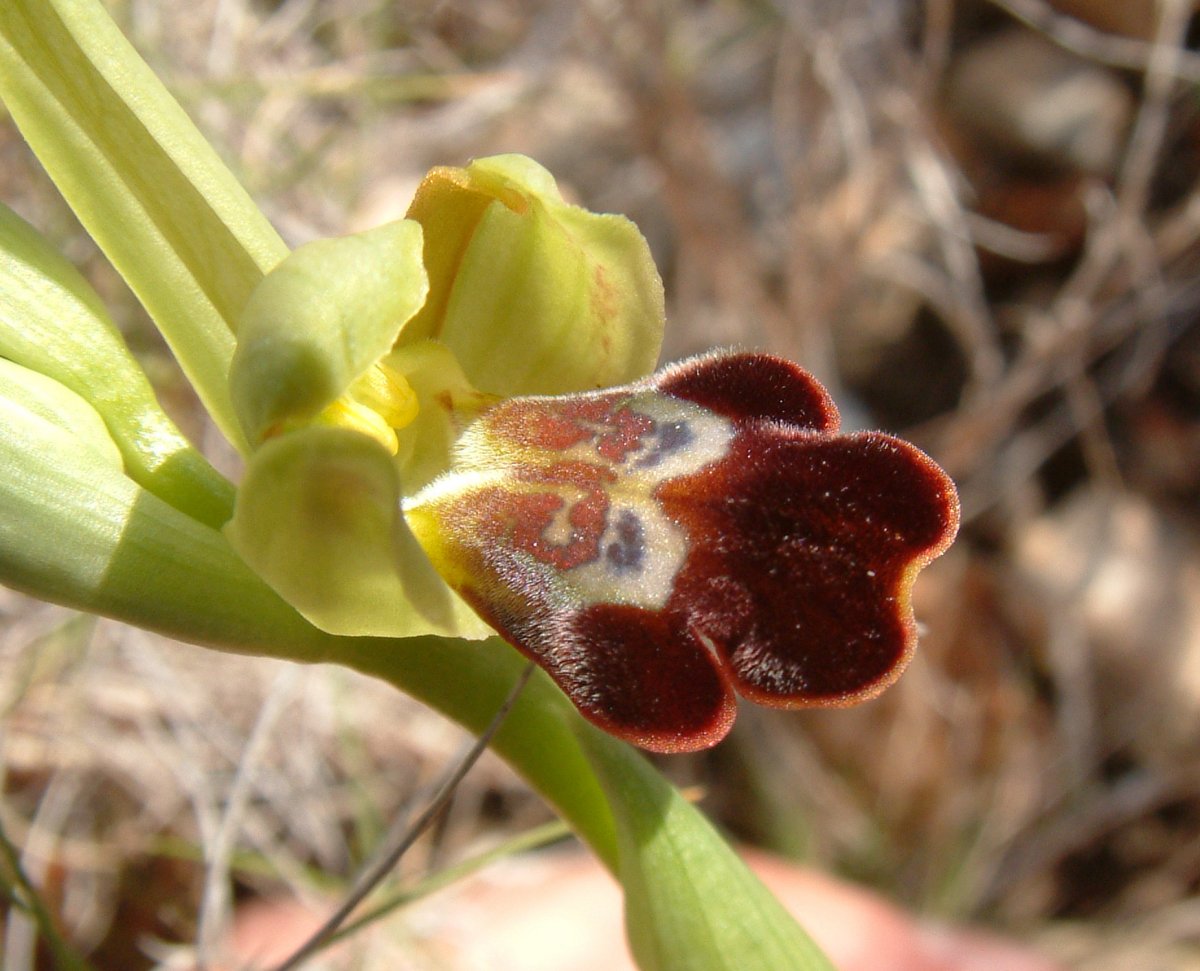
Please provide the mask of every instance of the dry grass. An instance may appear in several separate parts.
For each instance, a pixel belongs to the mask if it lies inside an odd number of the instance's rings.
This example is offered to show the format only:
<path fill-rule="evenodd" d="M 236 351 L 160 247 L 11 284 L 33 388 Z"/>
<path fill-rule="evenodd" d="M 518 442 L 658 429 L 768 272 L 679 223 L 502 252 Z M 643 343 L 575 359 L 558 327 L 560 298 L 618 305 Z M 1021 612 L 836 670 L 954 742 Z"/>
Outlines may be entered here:
<path fill-rule="evenodd" d="M 1186 48 L 1190 4 L 1169 0 L 1158 17 L 1127 18 L 1143 5 L 1019 0 L 680 3 L 589 0 L 584 3 L 203 0 L 188 5 L 128 0 L 113 7 L 139 46 L 293 243 L 400 216 L 423 169 L 498 151 L 525 151 L 551 168 L 574 198 L 635 217 L 654 246 L 671 301 L 667 356 L 727 343 L 769 348 L 800 360 L 833 388 L 850 424 L 881 425 L 914 437 L 957 477 L 965 506 L 964 536 L 918 583 L 918 612 L 928 630 L 914 666 L 886 697 L 854 711 L 744 714 L 731 741 L 707 756 L 669 762 L 671 773 L 709 788 L 711 810 L 739 835 L 870 882 L 924 913 L 986 921 L 1032 939 L 1077 967 L 1185 969 L 1200 964 L 1200 375 L 1200 114 L 1194 96 L 1200 56 Z M 240 896 L 280 885 L 306 896 L 345 876 L 386 825 L 456 751 L 458 734 L 402 697 L 337 669 L 302 670 L 208 653 L 8 596 L 1 602 L 3 824 L 77 939 L 103 967 L 137 967 L 136 947 L 168 963 L 173 943 L 212 938 L 229 913 L 227 870 Z M 188 430 L 213 442 L 133 302 L 78 235 L 9 128 L 0 128 L 0 191 L 90 270 Z M 504 767 L 490 761 L 464 785 L 452 816 L 409 863 L 414 872 L 544 817 Z M 27 928 L 10 913 L 3 967 L 33 968 Z M 1024 32 L 998 70 L 977 80 L 986 46 Z"/>

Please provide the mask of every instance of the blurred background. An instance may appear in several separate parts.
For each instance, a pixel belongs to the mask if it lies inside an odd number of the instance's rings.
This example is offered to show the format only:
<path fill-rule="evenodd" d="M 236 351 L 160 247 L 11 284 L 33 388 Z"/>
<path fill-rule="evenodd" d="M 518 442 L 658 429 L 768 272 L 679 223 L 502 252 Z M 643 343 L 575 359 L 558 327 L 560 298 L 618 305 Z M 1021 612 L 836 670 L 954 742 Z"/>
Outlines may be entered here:
<path fill-rule="evenodd" d="M 526 152 L 550 168 L 570 200 L 633 217 L 652 244 L 669 295 L 665 361 L 720 344 L 769 349 L 800 361 L 831 388 L 850 427 L 880 427 L 912 438 L 956 477 L 964 506 L 962 538 L 916 584 L 922 644 L 907 674 L 880 699 L 852 710 L 781 713 L 746 707 L 730 739 L 710 753 L 661 761 L 735 839 L 861 882 L 923 916 L 988 925 L 1078 969 L 1200 969 L 1200 56 L 1192 0 L 589 0 L 576 4 L 511 0 L 108 0 L 116 19 L 292 244 L 398 219 L 425 169 L 498 152 Z M 388 688 L 336 668 L 302 669 L 204 651 L 0 591 L 0 822 L 73 936 L 101 968 L 191 967 L 187 942 L 218 933 L 232 910 L 262 899 L 327 900 L 460 749 L 458 730 Z M 57 242 L 98 288 L 181 425 L 212 454 L 225 454 L 151 325 L 65 208 L 6 117 L 0 117 L 0 197 Z M 404 863 L 410 882 L 552 818 L 502 763 L 487 758 L 460 788 L 449 815 Z M 402 913 L 327 967 L 449 968 L 430 939 L 441 917 L 435 899 L 417 915 Z M 42 968 L 24 918 L 8 913 L 0 966 Z M 225 861 L 207 881 L 205 859 Z"/>

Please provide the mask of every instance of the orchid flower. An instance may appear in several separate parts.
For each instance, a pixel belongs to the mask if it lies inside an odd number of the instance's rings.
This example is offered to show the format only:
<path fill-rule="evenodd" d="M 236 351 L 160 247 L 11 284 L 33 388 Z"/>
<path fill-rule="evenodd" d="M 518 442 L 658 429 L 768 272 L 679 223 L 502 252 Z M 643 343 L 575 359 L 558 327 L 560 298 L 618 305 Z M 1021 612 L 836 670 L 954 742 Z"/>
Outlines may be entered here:
<path fill-rule="evenodd" d="M 567 396 L 510 399 L 490 409 L 465 430 L 449 472 L 405 503 L 409 521 L 444 576 L 508 640 L 541 664 L 591 722 L 637 745 L 667 753 L 708 747 L 724 737 L 735 718 L 734 692 L 775 708 L 849 704 L 872 697 L 896 679 L 916 644 L 910 592 L 917 571 L 951 542 L 957 522 L 957 500 L 952 482 L 929 458 L 909 444 L 880 433 L 837 435 L 838 413 L 825 391 L 807 372 L 767 354 L 717 354 L 683 362 L 627 387 Z"/>
<path fill-rule="evenodd" d="M 721 353 L 652 373 L 663 330 L 662 289 L 644 241 L 629 221 L 566 204 L 546 171 L 524 157 L 502 156 L 428 174 L 404 221 L 289 251 L 95 0 L 9 0 L 0 7 L 0 98 L 84 225 L 154 319 L 214 422 L 244 457 L 245 472 L 236 489 L 173 426 L 92 289 L 28 224 L 0 206 L 0 581 L 34 595 L 223 650 L 345 664 L 386 679 L 476 731 L 487 721 L 529 655 L 542 666 L 493 743 L 575 828 L 623 883 L 630 945 L 642 969 L 827 969 L 807 937 L 701 817 L 624 741 L 666 752 L 714 745 L 732 725 L 734 693 L 780 707 L 849 703 L 880 691 L 898 675 L 916 641 L 910 594 L 916 572 L 950 544 L 958 521 L 954 485 L 915 447 L 880 433 L 840 435 L 829 395 L 797 366 L 764 354 Z"/>
<path fill-rule="evenodd" d="M 302 246 L 265 277 L 242 312 L 231 370 L 232 397 L 252 452 L 227 533 L 244 560 L 314 625 L 336 634 L 486 636 L 495 630 L 542 666 L 591 722 L 642 747 L 670 752 L 711 746 L 729 731 L 735 691 L 767 705 L 846 704 L 872 695 L 894 680 L 913 650 L 914 635 L 909 592 L 915 572 L 950 543 L 958 515 L 953 484 L 928 458 L 907 443 L 882 435 L 837 436 L 838 413 L 824 389 L 800 368 L 770 356 L 723 353 L 694 360 L 620 388 L 592 389 L 643 375 L 653 364 L 662 335 L 662 290 L 641 235 L 621 217 L 592 214 L 563 202 L 549 173 L 525 157 L 501 156 L 431 173 L 416 194 L 410 218 L 364 234 Z"/>

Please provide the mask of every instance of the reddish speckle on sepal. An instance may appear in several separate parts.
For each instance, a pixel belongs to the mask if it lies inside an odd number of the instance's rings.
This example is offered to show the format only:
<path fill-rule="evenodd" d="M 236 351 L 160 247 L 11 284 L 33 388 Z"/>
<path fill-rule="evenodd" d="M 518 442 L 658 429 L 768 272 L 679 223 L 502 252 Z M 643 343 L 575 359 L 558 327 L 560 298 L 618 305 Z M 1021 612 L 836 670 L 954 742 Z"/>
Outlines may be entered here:
<path fill-rule="evenodd" d="M 460 490 L 451 479 L 409 515 L 418 525 L 422 509 L 438 523 L 439 535 L 425 546 L 453 565 L 454 585 L 499 632 L 545 668 L 586 716 L 604 730 L 661 753 L 687 751 L 715 745 L 733 725 L 735 692 L 770 707 L 846 705 L 872 696 L 896 679 L 916 644 L 909 592 L 917 571 L 949 546 L 958 526 L 958 503 L 953 483 L 935 463 L 912 445 L 882 433 L 837 434 L 838 412 L 824 388 L 797 365 L 760 353 L 704 356 L 666 369 L 641 384 L 590 395 L 510 400 L 483 416 L 468 442 L 469 471 Z M 496 478 L 481 471 L 481 451 L 505 452 L 506 473 Z"/>

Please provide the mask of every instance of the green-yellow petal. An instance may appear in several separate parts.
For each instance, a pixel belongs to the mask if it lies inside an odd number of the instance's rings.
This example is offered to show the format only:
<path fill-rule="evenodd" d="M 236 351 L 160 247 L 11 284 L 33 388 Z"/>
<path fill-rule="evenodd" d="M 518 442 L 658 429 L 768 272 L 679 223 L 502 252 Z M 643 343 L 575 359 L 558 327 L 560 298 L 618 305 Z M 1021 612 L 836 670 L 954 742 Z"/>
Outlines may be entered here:
<path fill-rule="evenodd" d="M 441 581 L 410 531 L 400 510 L 400 484 L 394 460 L 374 439 L 345 428 L 315 426 L 287 433 L 265 443 L 251 458 L 226 535 L 244 560 L 272 587 L 315 626 L 334 634 L 407 637 L 433 633 L 471 638 L 490 636 L 491 630 Z"/>
<path fill-rule="evenodd" d="M 267 275 L 252 294 L 242 314 L 230 377 L 234 407 L 252 445 L 285 429 L 316 419 L 390 350 L 402 326 L 421 307 L 427 292 L 427 280 L 421 260 L 422 236 L 419 224 L 405 219 L 357 235 L 313 242 L 299 248 Z"/>
<path fill-rule="evenodd" d="M 596 214 L 564 202 L 549 172 L 524 156 L 506 155 L 477 160 L 465 169 L 434 168 L 423 182 L 408 213 L 425 229 L 425 260 L 430 279 L 430 297 L 402 334 L 401 343 L 431 337 L 444 342 L 458 358 L 468 379 L 479 390 L 502 396 L 564 393 L 626 383 L 651 372 L 659 355 L 664 319 L 662 286 L 646 243 L 632 222 L 621 216 Z"/>

